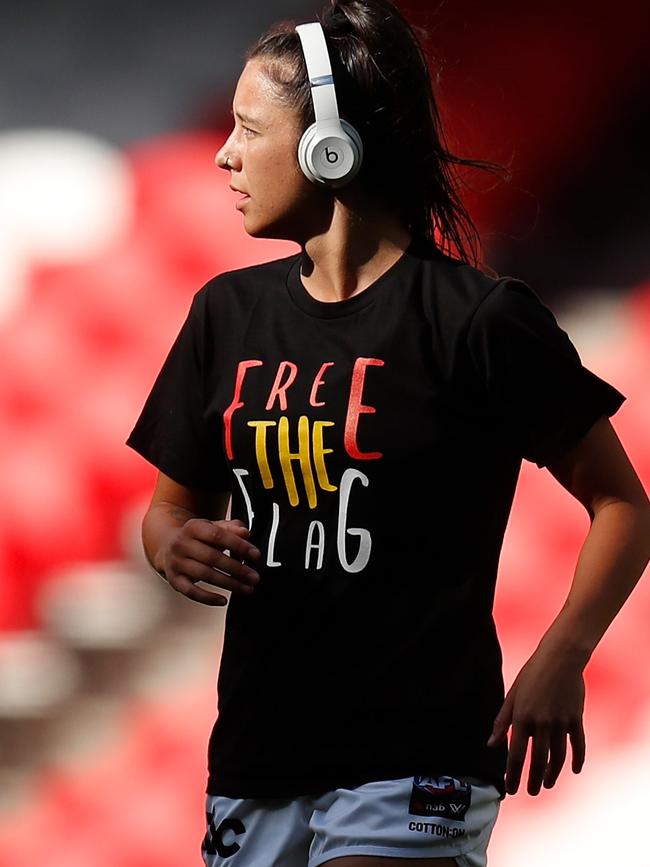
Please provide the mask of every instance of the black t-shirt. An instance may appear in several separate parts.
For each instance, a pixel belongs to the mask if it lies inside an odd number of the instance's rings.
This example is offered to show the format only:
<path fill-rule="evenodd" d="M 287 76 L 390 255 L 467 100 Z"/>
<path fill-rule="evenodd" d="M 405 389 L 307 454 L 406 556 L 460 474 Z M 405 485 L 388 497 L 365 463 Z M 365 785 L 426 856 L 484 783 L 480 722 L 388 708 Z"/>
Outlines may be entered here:
<path fill-rule="evenodd" d="M 288 797 L 416 774 L 482 777 L 496 785 L 503 798 L 507 745 L 488 749 L 486 742 L 504 698 L 501 651 L 492 613 L 498 562 L 522 457 L 542 467 L 578 442 L 600 416 L 616 413 L 626 396 L 584 367 L 569 337 L 532 289 L 513 277 L 494 278 L 415 241 L 395 264 L 362 292 L 339 302 L 322 302 L 309 295 L 299 276 L 303 253 L 218 275 L 199 290 L 127 443 L 169 477 L 186 486 L 232 492 L 231 518 L 241 518 L 251 529 L 250 540 L 262 551 L 261 580 L 252 596 L 232 595 L 228 604 L 223 652 L 218 678 L 218 715 L 209 741 L 207 793 L 235 797 Z"/>

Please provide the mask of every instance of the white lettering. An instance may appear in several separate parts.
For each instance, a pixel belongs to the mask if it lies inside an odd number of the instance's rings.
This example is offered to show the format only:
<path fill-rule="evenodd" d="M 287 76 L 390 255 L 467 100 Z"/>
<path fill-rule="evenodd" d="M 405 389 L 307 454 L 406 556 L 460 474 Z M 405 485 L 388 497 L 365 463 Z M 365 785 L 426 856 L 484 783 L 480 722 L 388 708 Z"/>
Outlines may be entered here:
<path fill-rule="evenodd" d="M 249 529 L 252 529 L 254 514 L 250 497 L 243 481 L 243 477 L 249 475 L 248 471 L 240 468 L 233 469 L 233 471 L 241 490 L 242 495 L 245 502 L 247 512 Z"/>
<path fill-rule="evenodd" d="M 351 487 L 354 480 L 358 478 L 366 488 L 369 483 L 368 477 L 353 468 L 345 469 L 341 479 L 337 535 L 337 546 L 340 563 L 345 570 L 352 573 L 360 571 L 367 565 L 370 555 L 372 540 L 369 532 L 362 528 L 346 528 L 347 511 Z M 345 549 L 345 534 L 355 535 L 359 537 L 359 548 L 356 558 L 350 563 L 348 562 Z"/>
<path fill-rule="evenodd" d="M 272 505 L 273 509 L 271 530 L 270 530 L 266 565 L 270 567 L 276 567 L 282 565 L 281 561 L 274 559 L 275 555 L 275 543 L 279 521 L 279 505 L 273 501 Z"/>
<path fill-rule="evenodd" d="M 369 561 L 372 545 L 371 535 L 367 529 L 346 526 L 347 515 L 353 483 L 357 480 L 366 488 L 369 483 L 368 478 L 360 472 L 351 468 L 344 471 L 339 490 L 339 502 L 336 532 L 337 552 L 340 564 L 345 571 L 355 573 L 364 569 Z M 306 535 L 304 561 L 304 568 L 320 570 L 323 566 L 326 540 L 326 528 L 322 521 L 314 520 L 309 523 Z M 266 567 L 282 567 L 282 562 L 276 558 L 275 551 L 280 520 L 280 505 L 276 502 L 272 502 L 272 516 L 266 552 Z M 245 505 L 249 529 L 253 529 L 254 514 L 251 498 L 246 488 L 244 478 L 249 475 L 247 470 L 237 467 L 233 472 L 239 485 Z M 358 549 L 355 558 L 350 562 L 347 557 L 346 542 L 348 535 L 358 537 Z"/>
<path fill-rule="evenodd" d="M 316 569 L 321 569 L 322 567 L 324 552 L 324 527 L 321 521 L 312 521 L 309 526 L 305 551 L 305 569 L 309 569 L 310 552 L 313 550 L 317 552 L 317 556 Z M 314 543 L 313 538 L 316 532 L 318 532 L 318 540 Z"/>

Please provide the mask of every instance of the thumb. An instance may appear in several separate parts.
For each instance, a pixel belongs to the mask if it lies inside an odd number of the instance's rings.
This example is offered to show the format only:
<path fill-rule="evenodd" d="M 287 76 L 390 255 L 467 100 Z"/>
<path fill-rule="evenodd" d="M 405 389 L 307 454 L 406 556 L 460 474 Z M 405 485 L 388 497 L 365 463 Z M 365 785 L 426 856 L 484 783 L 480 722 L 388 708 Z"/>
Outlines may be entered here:
<path fill-rule="evenodd" d="M 499 743 L 506 735 L 512 720 L 512 702 L 510 696 L 506 696 L 505 700 L 500 710 L 495 719 L 492 732 L 487 742 L 487 746 L 493 746 Z"/>

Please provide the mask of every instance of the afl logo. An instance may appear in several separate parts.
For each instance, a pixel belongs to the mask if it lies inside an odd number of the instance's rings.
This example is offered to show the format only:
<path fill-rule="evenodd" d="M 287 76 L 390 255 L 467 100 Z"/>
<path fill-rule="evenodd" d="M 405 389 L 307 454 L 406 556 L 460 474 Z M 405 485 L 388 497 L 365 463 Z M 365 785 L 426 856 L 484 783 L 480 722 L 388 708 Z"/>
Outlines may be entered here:
<path fill-rule="evenodd" d="M 471 802 L 471 785 L 453 777 L 445 776 L 436 777 L 422 776 L 414 776 L 409 809 L 409 813 L 416 815 L 434 816 L 463 821 L 468 808 Z"/>
<path fill-rule="evenodd" d="M 423 790 L 432 794 L 450 793 L 458 791 L 465 792 L 470 790 L 470 785 L 452 777 L 446 776 L 438 777 L 414 776 L 414 784 Z"/>

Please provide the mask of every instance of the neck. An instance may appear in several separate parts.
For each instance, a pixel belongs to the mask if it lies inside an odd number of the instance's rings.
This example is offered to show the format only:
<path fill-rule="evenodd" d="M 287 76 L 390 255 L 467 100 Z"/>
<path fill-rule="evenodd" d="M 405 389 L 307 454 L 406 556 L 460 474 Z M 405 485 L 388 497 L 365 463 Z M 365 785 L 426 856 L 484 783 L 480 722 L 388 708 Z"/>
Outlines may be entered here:
<path fill-rule="evenodd" d="M 334 225 L 322 234 L 313 235 L 302 246 L 303 257 L 301 275 L 303 283 L 313 296 L 324 301 L 340 301 L 359 293 L 372 283 L 402 256 L 412 240 L 410 233 L 398 224 L 369 224 L 362 221 L 362 225 L 357 224 L 353 232 L 350 225 Z"/>

